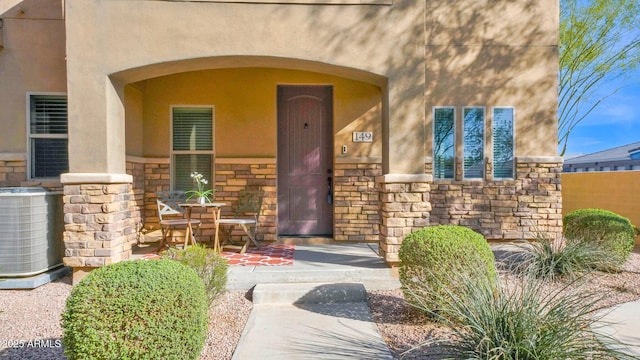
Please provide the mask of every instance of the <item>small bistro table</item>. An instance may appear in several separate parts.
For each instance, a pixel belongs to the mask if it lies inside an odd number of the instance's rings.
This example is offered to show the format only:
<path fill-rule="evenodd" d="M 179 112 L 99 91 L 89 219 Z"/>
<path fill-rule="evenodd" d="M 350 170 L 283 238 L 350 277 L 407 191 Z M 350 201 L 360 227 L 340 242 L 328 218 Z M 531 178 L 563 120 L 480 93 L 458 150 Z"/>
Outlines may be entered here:
<path fill-rule="evenodd" d="M 220 251 L 220 247 L 218 231 L 219 231 L 219 223 L 221 208 L 226 205 L 226 203 L 218 202 L 208 202 L 204 203 L 180 203 L 179 206 L 186 209 L 187 221 L 187 227 L 185 235 L 185 239 L 184 248 L 188 246 L 189 241 L 191 241 L 192 245 L 196 244 L 195 238 L 192 227 L 191 222 L 191 217 L 192 209 L 196 207 L 205 208 L 213 208 L 213 216 L 215 233 L 214 238 L 214 249 L 218 254 Z"/>

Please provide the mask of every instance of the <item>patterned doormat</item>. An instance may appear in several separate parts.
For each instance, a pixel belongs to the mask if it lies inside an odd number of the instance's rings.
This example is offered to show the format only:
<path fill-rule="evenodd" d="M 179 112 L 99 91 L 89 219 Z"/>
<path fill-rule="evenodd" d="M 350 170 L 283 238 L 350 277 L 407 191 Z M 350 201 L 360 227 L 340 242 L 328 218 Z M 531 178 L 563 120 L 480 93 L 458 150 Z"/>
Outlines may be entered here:
<path fill-rule="evenodd" d="M 236 252 L 230 252 L 222 251 L 221 256 L 227 259 L 229 265 L 252 266 L 274 266 L 293 265 L 293 260 L 295 249 L 295 245 L 275 244 L 268 244 L 262 246 L 258 249 L 252 247 L 248 248 L 246 254 L 240 254 Z"/>

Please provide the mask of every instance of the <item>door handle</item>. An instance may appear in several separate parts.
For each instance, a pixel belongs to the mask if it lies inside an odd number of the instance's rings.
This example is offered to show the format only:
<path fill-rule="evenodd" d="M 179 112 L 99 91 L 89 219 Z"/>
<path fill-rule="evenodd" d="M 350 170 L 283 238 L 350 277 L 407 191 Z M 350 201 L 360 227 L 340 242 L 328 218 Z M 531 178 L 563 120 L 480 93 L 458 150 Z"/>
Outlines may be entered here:
<path fill-rule="evenodd" d="M 327 177 L 328 192 L 327 197 L 327 202 L 328 204 L 332 204 L 333 203 L 332 186 L 332 177 L 328 176 L 330 177 Z"/>

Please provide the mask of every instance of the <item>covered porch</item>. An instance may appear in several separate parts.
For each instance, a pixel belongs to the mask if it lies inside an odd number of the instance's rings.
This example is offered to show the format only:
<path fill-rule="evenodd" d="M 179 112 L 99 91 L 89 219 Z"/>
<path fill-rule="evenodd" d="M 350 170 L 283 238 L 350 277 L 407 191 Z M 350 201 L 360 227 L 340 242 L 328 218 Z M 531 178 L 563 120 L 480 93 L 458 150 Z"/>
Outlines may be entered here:
<path fill-rule="evenodd" d="M 69 103 L 69 172 L 60 176 L 65 192 L 65 265 L 74 267 L 78 277 L 95 267 L 129 258 L 139 230 L 145 227 L 152 229 L 157 222 L 155 199 L 157 191 L 188 189 L 188 174 L 197 170 L 215 185 L 215 200 L 230 204 L 222 213 L 230 213 L 242 189 L 256 189 L 266 192 L 257 238 L 263 241 L 276 241 L 280 235 L 322 235 L 338 241 L 380 242 L 380 252 L 387 262 L 395 263 L 401 238 L 413 228 L 428 225 L 428 195 L 430 175 L 425 175 L 425 139 L 423 25 L 424 4 L 408 2 L 402 6 L 367 5 L 347 7 L 228 4 L 141 2 L 134 5 L 118 2 L 103 3 L 70 1 L 67 5 L 67 79 Z M 283 130 L 282 109 L 298 100 L 315 97 L 307 94 L 294 94 L 285 99 L 286 88 L 326 88 L 331 95 L 318 103 L 330 104 L 317 112 L 326 128 L 315 133 L 325 140 L 320 146 L 308 146 L 317 136 L 304 137 L 304 130 L 314 128 L 315 124 L 304 120 Z M 176 124 L 176 113 L 207 108 L 212 129 L 203 149 L 187 141 L 181 149 Z M 324 226 L 319 230 L 283 226 L 288 215 L 299 215 L 299 220 L 309 220 L 319 208 Z M 228 24 L 242 24 L 242 29 L 205 22 L 196 27 L 177 23 L 196 18 L 226 18 Z M 304 184 L 283 184 L 285 176 L 294 182 L 300 167 L 311 171 L 317 179 Z M 289 26 L 262 28 L 256 18 Z M 205 222 L 202 233 L 203 239 L 212 238 L 212 225 Z M 366 133 L 368 141 L 356 141 L 354 133 Z M 287 107 L 284 117 L 305 109 Z M 145 44 L 175 44 L 173 49 Z M 153 17 L 135 17 L 146 11 L 155 13 Z M 171 22 L 171 32 L 157 32 Z M 194 137 L 201 141 L 199 128 Z M 97 29 L 113 29 L 108 34 Z"/>

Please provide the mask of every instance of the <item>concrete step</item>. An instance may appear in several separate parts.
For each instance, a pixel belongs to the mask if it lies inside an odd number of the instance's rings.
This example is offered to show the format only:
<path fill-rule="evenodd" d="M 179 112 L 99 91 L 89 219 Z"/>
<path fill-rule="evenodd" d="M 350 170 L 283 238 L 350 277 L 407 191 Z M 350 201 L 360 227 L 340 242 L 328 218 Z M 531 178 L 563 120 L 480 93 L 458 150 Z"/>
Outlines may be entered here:
<path fill-rule="evenodd" d="M 257 284 L 253 291 L 253 301 L 254 305 L 273 305 L 328 304 L 348 303 L 367 302 L 367 296 L 365 288 L 362 283 L 278 283 L 274 284 Z"/>
<path fill-rule="evenodd" d="M 292 265 L 278 266 L 229 266 L 227 289 L 234 290 L 247 290 L 258 284 L 291 283 L 361 283 L 369 290 L 386 290 L 399 288 L 400 284 L 397 278 L 397 269 L 390 268 L 378 254 L 377 244 L 361 243 L 348 243 L 338 244 L 333 242 L 324 244 L 296 244 Z"/>
<path fill-rule="evenodd" d="M 289 269 L 277 266 L 271 267 L 247 267 L 233 266 L 229 268 L 228 274 L 227 289 L 232 290 L 249 290 L 258 284 L 309 283 L 362 283 L 367 290 L 390 290 L 400 288 L 400 283 L 398 279 L 394 274 L 394 270 L 389 268 L 360 268 L 338 269 L 324 267 L 316 269 L 297 269 L 293 268 Z"/>

